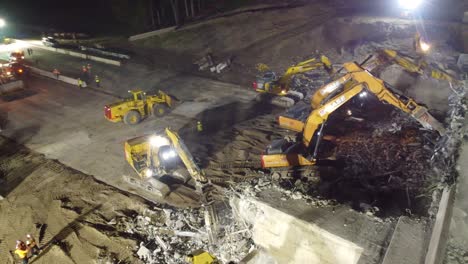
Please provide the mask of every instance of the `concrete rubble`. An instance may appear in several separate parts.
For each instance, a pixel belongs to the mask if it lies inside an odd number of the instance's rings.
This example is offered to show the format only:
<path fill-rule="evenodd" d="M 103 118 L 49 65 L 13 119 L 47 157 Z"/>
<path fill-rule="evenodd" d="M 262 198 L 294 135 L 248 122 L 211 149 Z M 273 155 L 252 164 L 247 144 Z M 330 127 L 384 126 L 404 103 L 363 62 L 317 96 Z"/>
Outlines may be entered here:
<path fill-rule="evenodd" d="M 214 65 L 213 59 L 211 54 L 207 54 L 207 55 L 196 61 L 193 63 L 196 64 L 198 66 L 200 71 L 202 71 Z"/>
<path fill-rule="evenodd" d="M 141 238 L 140 246 L 136 250 L 137 255 L 147 263 L 186 263 L 184 260 L 187 255 L 198 250 L 206 250 L 224 262 L 233 261 L 239 261 L 247 254 L 254 249 L 253 243 L 250 238 L 249 228 L 242 223 L 236 221 L 232 215 L 223 214 L 223 226 L 222 231 L 218 239 L 214 245 L 210 246 L 204 226 L 203 213 L 198 209 L 175 209 L 169 208 L 159 209 L 159 208 L 154 211 L 147 210 L 141 215 L 137 215 L 133 217 L 122 217 L 115 220 L 115 225 L 127 233 Z"/>
<path fill-rule="evenodd" d="M 221 73 L 222 71 L 231 65 L 233 59 L 232 55 L 223 61 L 216 63 L 213 56 L 211 54 L 207 54 L 207 55 L 200 59 L 194 62 L 198 67 L 199 71 L 203 71 L 209 68 L 211 72 Z"/>

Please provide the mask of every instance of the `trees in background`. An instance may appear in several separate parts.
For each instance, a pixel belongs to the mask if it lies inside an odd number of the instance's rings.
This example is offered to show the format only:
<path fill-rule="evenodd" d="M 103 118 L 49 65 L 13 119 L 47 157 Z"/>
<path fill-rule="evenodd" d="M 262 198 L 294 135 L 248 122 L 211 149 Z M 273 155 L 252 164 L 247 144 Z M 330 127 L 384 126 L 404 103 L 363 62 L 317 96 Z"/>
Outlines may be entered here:
<path fill-rule="evenodd" d="M 155 29 L 175 25 L 181 25 L 186 22 L 191 20 L 200 15 L 204 10 L 208 6 L 212 3 L 218 2 L 219 3 L 224 1 L 208 0 L 135 0 L 108 0 L 108 5 L 114 17 L 121 22 L 138 31 Z"/>

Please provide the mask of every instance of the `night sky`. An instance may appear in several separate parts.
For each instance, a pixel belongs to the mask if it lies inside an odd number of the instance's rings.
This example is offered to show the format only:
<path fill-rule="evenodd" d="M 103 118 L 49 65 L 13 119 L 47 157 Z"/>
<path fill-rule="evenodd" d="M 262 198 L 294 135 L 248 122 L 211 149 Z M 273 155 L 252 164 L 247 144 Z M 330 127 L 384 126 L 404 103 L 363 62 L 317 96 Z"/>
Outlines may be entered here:
<path fill-rule="evenodd" d="M 112 16 L 112 9 L 109 4 L 113 0 L 94 0 L 96 1 L 86 0 L 73 1 L 67 0 L 40 0 L 36 1 L 32 0 L 0 0 L 0 15 L 7 21 L 8 25 L 20 27 L 23 26 L 46 30 L 71 31 L 77 31 L 98 32 L 106 28 L 112 27 L 116 23 L 116 19 Z"/>

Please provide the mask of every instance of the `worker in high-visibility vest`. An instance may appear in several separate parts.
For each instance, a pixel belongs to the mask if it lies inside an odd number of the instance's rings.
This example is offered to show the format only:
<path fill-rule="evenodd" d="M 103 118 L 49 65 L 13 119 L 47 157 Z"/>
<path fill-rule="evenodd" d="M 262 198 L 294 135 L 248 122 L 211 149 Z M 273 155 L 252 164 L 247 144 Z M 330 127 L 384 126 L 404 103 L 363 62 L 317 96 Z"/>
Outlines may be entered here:
<path fill-rule="evenodd" d="M 95 82 L 97 87 L 100 87 L 100 80 L 98 76 L 99 75 L 95 75 Z"/>
<path fill-rule="evenodd" d="M 21 259 L 22 263 L 23 264 L 28 264 L 28 254 L 29 250 L 25 243 L 23 241 L 19 240 L 18 240 L 16 244 L 16 250 L 13 252 Z"/>
<path fill-rule="evenodd" d="M 201 133 L 203 131 L 203 127 L 201 121 L 197 121 L 197 125 L 196 128 L 198 133 Z"/>
<path fill-rule="evenodd" d="M 83 82 L 79 77 L 77 80 L 78 86 L 80 89 L 83 88 Z"/>

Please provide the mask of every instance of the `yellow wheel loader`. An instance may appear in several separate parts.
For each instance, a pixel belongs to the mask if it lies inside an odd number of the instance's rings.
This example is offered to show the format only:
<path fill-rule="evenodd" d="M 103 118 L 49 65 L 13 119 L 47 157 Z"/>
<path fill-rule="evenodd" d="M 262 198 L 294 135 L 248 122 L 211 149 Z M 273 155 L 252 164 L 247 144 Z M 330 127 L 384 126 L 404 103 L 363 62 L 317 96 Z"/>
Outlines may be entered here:
<path fill-rule="evenodd" d="M 128 91 L 132 95 L 130 98 L 107 105 L 104 108 L 104 114 L 107 120 L 114 122 L 123 122 L 128 125 L 134 125 L 140 123 L 141 120 L 151 115 L 158 117 L 161 117 L 169 113 L 173 105 L 173 98 L 167 94 L 161 91 L 154 95 L 147 95 L 144 91 L 137 89 Z"/>

